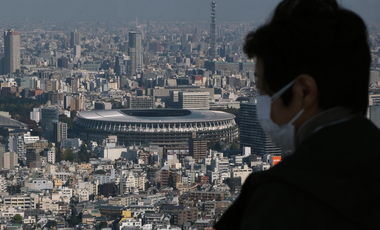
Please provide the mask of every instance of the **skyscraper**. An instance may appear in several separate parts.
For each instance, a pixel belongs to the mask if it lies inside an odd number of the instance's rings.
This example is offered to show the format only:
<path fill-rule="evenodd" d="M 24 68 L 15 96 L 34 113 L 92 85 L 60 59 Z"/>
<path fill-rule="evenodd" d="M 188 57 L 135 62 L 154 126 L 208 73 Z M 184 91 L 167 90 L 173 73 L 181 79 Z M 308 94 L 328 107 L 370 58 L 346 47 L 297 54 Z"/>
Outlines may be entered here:
<path fill-rule="evenodd" d="M 81 56 L 81 46 L 79 45 L 75 45 L 74 48 L 74 56 L 78 58 Z"/>
<path fill-rule="evenodd" d="M 54 108 L 47 107 L 41 109 L 41 122 L 42 132 L 42 136 L 50 142 L 53 142 L 54 140 L 54 133 L 53 135 L 54 128 L 53 124 L 59 122 L 59 112 L 58 110 Z"/>
<path fill-rule="evenodd" d="M 264 155 L 265 153 L 266 140 L 266 136 L 259 123 L 257 119 L 256 112 L 256 105 L 253 98 L 248 102 L 242 102 L 240 105 L 240 147 L 251 147 L 251 153 L 253 154 Z"/>
<path fill-rule="evenodd" d="M 19 33 L 13 30 L 9 30 L 4 33 L 4 45 L 3 74 L 14 73 L 18 70 L 20 69 L 20 37 Z"/>
<path fill-rule="evenodd" d="M 62 141 L 62 139 L 67 139 L 67 124 L 62 122 L 58 122 L 53 124 L 54 144 L 55 143 L 61 143 Z"/>
<path fill-rule="evenodd" d="M 207 155 L 208 150 L 207 145 L 207 140 L 199 138 L 196 138 L 196 132 L 192 133 L 192 138 L 189 139 L 189 155 L 193 157 L 196 162 L 199 163 L 203 161 L 203 160 Z"/>
<path fill-rule="evenodd" d="M 115 66 L 115 70 L 116 76 L 121 76 L 125 71 L 126 73 L 127 67 L 125 64 L 125 57 L 122 55 L 120 55 L 116 57 Z"/>
<path fill-rule="evenodd" d="M 267 136 L 264 132 L 257 118 L 256 111 L 256 104 L 254 99 L 250 99 L 250 102 L 242 102 L 240 105 L 240 145 L 243 149 L 243 147 L 251 147 L 251 153 L 256 155 L 273 154 L 277 155 L 282 154 L 282 150 L 276 147 L 271 140 Z"/>
<path fill-rule="evenodd" d="M 137 73 L 141 73 L 143 68 L 143 63 L 142 44 L 142 34 L 139 32 L 130 31 L 129 36 L 129 55 L 131 59 L 131 67 L 130 71 L 131 75 L 135 75 Z"/>
<path fill-rule="evenodd" d="M 79 45 L 80 47 L 80 33 L 76 30 L 72 32 L 71 31 L 71 36 L 70 45 L 72 49 L 73 47 L 74 49 L 75 45 Z"/>
<path fill-rule="evenodd" d="M 213 1 L 211 3 L 211 17 L 210 34 L 210 60 L 213 61 L 216 57 L 216 3 L 217 2 Z"/>

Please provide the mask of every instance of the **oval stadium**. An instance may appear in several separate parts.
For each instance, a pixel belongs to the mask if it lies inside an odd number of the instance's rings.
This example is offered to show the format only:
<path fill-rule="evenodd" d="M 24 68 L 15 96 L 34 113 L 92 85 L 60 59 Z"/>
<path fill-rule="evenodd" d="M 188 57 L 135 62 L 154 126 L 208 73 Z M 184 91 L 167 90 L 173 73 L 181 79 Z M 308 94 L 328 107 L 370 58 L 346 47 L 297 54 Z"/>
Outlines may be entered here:
<path fill-rule="evenodd" d="M 208 140 L 227 141 L 233 141 L 238 135 L 238 128 L 235 122 L 235 116 L 231 114 L 219 111 L 201 110 L 171 109 L 144 109 L 140 110 L 132 109 L 122 109 L 118 110 L 101 110 L 83 111 L 78 114 L 74 129 L 75 133 L 83 140 L 97 141 L 99 142 L 110 135 L 117 135 L 119 145 L 142 144 L 156 144 L 162 146 L 173 146 L 187 144 L 190 137 Z"/>

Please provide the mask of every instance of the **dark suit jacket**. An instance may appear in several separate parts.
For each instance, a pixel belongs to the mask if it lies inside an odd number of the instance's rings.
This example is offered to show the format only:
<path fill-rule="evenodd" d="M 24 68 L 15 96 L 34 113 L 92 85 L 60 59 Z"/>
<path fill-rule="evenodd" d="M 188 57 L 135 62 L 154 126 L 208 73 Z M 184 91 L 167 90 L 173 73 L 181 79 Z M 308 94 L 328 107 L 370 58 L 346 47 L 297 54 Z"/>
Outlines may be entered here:
<path fill-rule="evenodd" d="M 298 146 L 295 153 L 285 159 L 270 170 L 251 174 L 247 179 L 238 198 L 214 226 L 215 230 L 230 229 L 258 229 L 361 229 L 380 229 L 380 130 L 364 117 L 357 117 L 348 121 L 323 128 L 309 137 Z"/>

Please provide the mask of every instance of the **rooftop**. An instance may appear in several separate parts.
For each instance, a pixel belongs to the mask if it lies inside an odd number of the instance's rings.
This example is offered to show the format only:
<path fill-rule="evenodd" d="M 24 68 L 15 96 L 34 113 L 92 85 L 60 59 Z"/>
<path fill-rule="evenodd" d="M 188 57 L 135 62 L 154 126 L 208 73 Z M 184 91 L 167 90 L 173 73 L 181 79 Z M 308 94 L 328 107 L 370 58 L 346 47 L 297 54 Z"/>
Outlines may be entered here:
<path fill-rule="evenodd" d="M 102 121 L 115 122 L 138 123 L 150 123 L 154 122 L 161 123 L 170 123 L 177 122 L 175 123 L 198 122 L 205 122 L 222 121 L 236 118 L 233 114 L 231 114 L 219 111 L 201 110 L 192 110 L 170 109 L 147 109 L 141 110 L 125 109 L 122 110 L 96 110 L 80 112 L 78 115 L 79 118 L 91 120 Z"/>

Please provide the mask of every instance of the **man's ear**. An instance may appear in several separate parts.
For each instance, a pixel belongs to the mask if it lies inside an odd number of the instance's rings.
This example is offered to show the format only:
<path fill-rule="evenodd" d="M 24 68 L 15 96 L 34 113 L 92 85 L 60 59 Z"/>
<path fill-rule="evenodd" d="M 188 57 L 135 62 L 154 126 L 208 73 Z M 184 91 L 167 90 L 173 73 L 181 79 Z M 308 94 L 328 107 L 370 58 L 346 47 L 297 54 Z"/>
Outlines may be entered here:
<path fill-rule="evenodd" d="M 304 109 L 307 109 L 311 107 L 318 107 L 318 89 L 317 84 L 315 80 L 312 76 L 305 74 L 300 74 L 296 79 L 296 81 L 293 88 L 293 96 L 295 100 L 300 104 L 298 105 Z"/>

